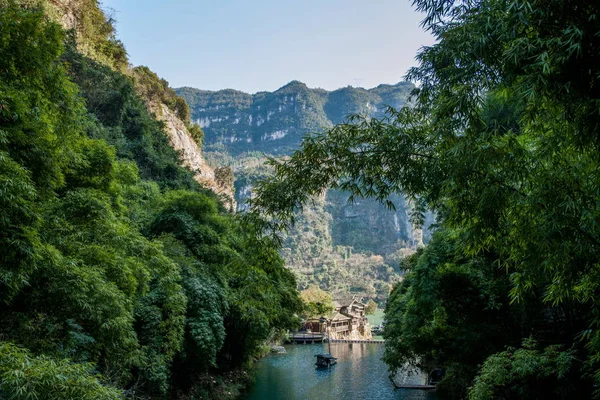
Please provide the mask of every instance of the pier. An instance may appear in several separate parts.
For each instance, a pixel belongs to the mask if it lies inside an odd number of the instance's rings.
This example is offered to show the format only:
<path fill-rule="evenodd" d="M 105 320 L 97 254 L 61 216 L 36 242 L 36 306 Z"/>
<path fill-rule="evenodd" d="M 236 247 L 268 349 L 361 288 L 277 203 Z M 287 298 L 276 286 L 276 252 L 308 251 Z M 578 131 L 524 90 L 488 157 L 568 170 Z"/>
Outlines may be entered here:
<path fill-rule="evenodd" d="M 289 340 L 297 344 L 309 344 L 325 342 L 329 340 L 326 334 L 320 333 L 311 333 L 297 332 L 290 336 Z M 368 339 L 330 339 L 331 343 L 359 343 L 382 344 L 386 342 L 381 339 L 374 339 L 376 340 Z"/>
<path fill-rule="evenodd" d="M 381 344 L 386 342 L 382 339 L 332 339 L 331 342 L 334 343 L 377 343 Z"/>
<path fill-rule="evenodd" d="M 290 336 L 290 341 L 294 342 L 297 344 L 307 344 L 320 343 L 328 339 L 324 333 L 303 333 L 297 332 Z"/>

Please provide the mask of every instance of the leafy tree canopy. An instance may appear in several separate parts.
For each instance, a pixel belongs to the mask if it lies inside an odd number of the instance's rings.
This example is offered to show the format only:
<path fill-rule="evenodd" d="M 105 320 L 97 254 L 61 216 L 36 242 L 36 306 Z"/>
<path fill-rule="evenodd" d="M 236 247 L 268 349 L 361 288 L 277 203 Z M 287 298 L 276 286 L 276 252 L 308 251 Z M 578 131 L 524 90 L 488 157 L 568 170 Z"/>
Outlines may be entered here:
<path fill-rule="evenodd" d="M 252 203 L 254 210 L 272 218 L 270 228 L 283 229 L 293 218 L 294 212 L 326 187 L 342 188 L 359 197 L 373 197 L 393 207 L 388 197 L 402 191 L 418 205 L 415 220 L 421 220 L 423 209 L 435 210 L 439 224 L 456 237 L 457 254 L 467 265 L 484 256 L 485 264 L 504 271 L 511 287 L 503 293 L 514 304 L 528 305 L 534 298 L 541 301 L 533 307 L 545 314 L 546 329 L 556 329 L 556 334 L 548 336 L 540 328 L 533 330 L 547 341 L 569 347 L 575 342 L 586 366 L 572 365 L 582 373 L 582 391 L 590 388 L 585 371 L 594 370 L 599 380 L 600 337 L 598 331 L 598 249 L 600 237 L 598 201 L 600 197 L 598 150 L 600 74 L 600 36 L 599 5 L 589 1 L 483 0 L 477 1 L 415 0 L 415 7 L 426 15 L 422 25 L 434 34 L 438 43 L 422 50 L 417 57 L 420 65 L 410 70 L 407 78 L 421 83 L 414 93 L 412 104 L 399 110 L 390 109 L 385 119 L 354 118 L 321 134 L 310 135 L 290 160 L 272 161 L 276 175 L 261 182 Z M 399 357 L 426 352 L 415 347 L 403 348 L 388 344 L 388 355 L 398 351 Z M 563 335 L 560 318 L 572 318 L 577 333 Z M 433 321 L 424 319 L 413 326 L 413 335 L 427 328 Z M 551 309 L 562 308 L 563 317 L 550 317 Z M 431 260 L 432 267 L 445 269 L 442 259 Z M 431 285 L 437 281 L 431 276 L 421 281 Z M 487 357 L 492 348 L 480 350 L 480 356 Z M 456 340 L 459 333 L 453 332 L 447 340 Z M 458 320 L 448 327 L 461 327 Z"/>
<path fill-rule="evenodd" d="M 313 285 L 300 292 L 300 295 L 305 304 L 307 317 L 319 317 L 328 315 L 334 311 L 333 301 L 331 295 L 321 289 L 317 285 Z"/>
<path fill-rule="evenodd" d="M 374 315 L 377 310 L 377 304 L 374 300 L 370 299 L 369 300 L 365 308 L 365 314 L 368 315 Z"/>
<path fill-rule="evenodd" d="M 214 194 L 198 186 L 191 171 L 181 167 L 177 153 L 170 147 L 162 125 L 151 116 L 129 78 L 78 53 L 71 39 L 39 9 L 23 7 L 12 2 L 0 6 L 0 247 L 0 398 L 29 399 L 115 399 L 125 397 L 168 398 L 173 393 L 191 393 L 201 382 L 201 376 L 244 366 L 259 350 L 260 345 L 277 330 L 294 328 L 301 305 L 294 278 L 285 268 L 273 241 L 253 235 L 248 223 L 226 213 Z"/>

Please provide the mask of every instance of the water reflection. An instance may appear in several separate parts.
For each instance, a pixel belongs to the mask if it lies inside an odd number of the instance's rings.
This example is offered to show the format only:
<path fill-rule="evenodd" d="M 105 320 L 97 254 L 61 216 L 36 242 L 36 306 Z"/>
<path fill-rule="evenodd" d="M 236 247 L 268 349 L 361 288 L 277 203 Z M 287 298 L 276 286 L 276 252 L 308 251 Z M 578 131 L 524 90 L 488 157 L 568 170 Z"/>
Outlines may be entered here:
<path fill-rule="evenodd" d="M 314 365 L 315 361 L 314 354 L 328 351 L 327 345 L 286 345 L 287 354 L 273 354 L 259 361 L 256 370 L 256 381 L 246 399 L 251 400 L 359 400 L 367 399 L 376 400 L 398 399 L 415 400 L 436 400 L 435 393 L 410 390 L 395 390 L 388 378 L 387 366 L 381 360 L 383 344 L 332 343 L 330 352 L 338 359 L 338 363 L 330 369 L 316 369 Z"/>

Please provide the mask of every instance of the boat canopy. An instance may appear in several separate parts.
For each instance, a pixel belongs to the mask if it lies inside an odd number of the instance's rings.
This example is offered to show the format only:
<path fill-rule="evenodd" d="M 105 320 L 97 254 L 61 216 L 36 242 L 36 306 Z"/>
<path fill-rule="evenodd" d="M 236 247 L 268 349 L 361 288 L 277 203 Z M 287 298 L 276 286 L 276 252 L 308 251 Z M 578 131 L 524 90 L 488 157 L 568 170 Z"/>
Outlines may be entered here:
<path fill-rule="evenodd" d="M 322 353 L 324 354 L 319 354 L 315 355 L 315 357 L 327 359 L 336 359 L 331 354 L 327 353 Z"/>

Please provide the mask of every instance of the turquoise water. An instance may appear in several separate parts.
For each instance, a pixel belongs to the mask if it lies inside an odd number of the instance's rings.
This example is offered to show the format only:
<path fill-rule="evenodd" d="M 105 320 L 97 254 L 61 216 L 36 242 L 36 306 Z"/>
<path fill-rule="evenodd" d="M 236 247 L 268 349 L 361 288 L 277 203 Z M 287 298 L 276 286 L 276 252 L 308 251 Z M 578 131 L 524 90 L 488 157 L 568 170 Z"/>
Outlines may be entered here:
<path fill-rule="evenodd" d="M 375 313 L 372 315 L 367 315 L 367 318 L 371 326 L 378 326 L 382 324 L 384 317 L 384 310 L 380 309 L 377 309 Z M 374 334 L 373 339 L 384 339 L 382 338 L 384 337 L 375 335 Z"/>
<path fill-rule="evenodd" d="M 372 326 L 380 325 L 383 321 L 384 317 L 384 310 L 380 309 L 377 309 L 373 315 L 367 315 L 367 319 L 369 320 L 369 324 Z"/>
<path fill-rule="evenodd" d="M 331 343 L 331 353 L 338 358 L 338 363 L 329 369 L 315 369 L 315 354 L 329 351 L 326 344 L 300 345 L 286 345 L 287 354 L 272 354 L 259 361 L 256 366 L 256 380 L 245 400 L 390 400 L 436 400 L 435 393 L 415 390 L 395 389 L 388 378 L 387 365 L 380 360 L 383 353 L 383 344 Z"/>

